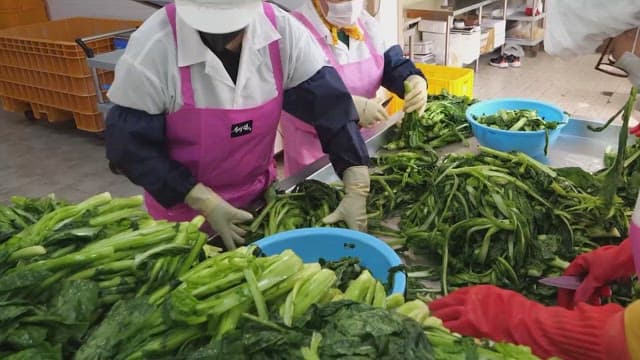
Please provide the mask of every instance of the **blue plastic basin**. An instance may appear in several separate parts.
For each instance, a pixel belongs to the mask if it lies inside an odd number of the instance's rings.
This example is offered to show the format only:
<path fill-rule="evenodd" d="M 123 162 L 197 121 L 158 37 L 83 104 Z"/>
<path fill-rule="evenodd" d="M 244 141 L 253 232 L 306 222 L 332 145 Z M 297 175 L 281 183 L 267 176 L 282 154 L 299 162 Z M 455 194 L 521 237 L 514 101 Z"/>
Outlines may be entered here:
<path fill-rule="evenodd" d="M 544 154 L 545 142 L 545 131 L 511 131 L 492 128 L 477 122 L 474 117 L 496 114 L 500 110 L 536 110 L 539 115 L 548 122 L 564 122 L 554 130 L 549 133 L 549 147 L 556 142 L 562 129 L 568 121 L 568 116 L 559 108 L 552 104 L 536 100 L 512 98 L 503 98 L 479 102 L 469 107 L 466 112 L 467 119 L 471 126 L 474 135 L 480 145 L 504 152 L 517 151 L 525 153 L 534 158 L 541 161 L 547 161 Z"/>
<path fill-rule="evenodd" d="M 332 261 L 345 257 L 358 257 L 363 265 L 370 270 L 375 278 L 384 283 L 388 282 L 389 268 L 402 264 L 401 260 L 394 250 L 384 242 L 370 235 L 360 232 L 346 229 L 332 228 L 308 228 L 284 232 L 265 238 L 254 243 L 267 255 L 273 255 L 278 254 L 287 249 L 291 249 L 306 263 L 318 262 L 320 258 Z M 404 294 L 406 287 L 406 275 L 402 272 L 395 272 L 391 293 Z"/>

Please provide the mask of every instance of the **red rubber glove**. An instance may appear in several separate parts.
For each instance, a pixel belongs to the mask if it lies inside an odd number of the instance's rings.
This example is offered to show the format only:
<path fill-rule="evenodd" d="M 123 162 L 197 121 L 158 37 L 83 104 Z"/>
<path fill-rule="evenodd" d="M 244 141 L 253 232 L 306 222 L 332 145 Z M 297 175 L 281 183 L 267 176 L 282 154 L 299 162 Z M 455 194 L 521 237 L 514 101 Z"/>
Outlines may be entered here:
<path fill-rule="evenodd" d="M 630 133 L 636 136 L 636 137 L 640 137 L 640 124 L 638 124 L 630 129 Z"/>
<path fill-rule="evenodd" d="M 631 242 L 627 239 L 618 246 L 604 246 L 585 254 L 579 256 L 571 262 L 570 266 L 565 270 L 564 275 L 581 276 L 586 276 L 578 289 L 574 291 L 572 290 L 560 289 L 558 293 L 558 305 L 571 309 L 580 302 L 586 302 L 592 305 L 601 305 L 600 298 L 603 296 L 611 296 L 611 291 L 607 284 L 612 281 L 625 278 L 629 278 L 635 274 L 635 266 L 631 246 Z"/>
<path fill-rule="evenodd" d="M 555 356 L 565 360 L 616 359 L 630 359 L 625 337 L 624 320 L 624 309 L 618 305 L 594 306 L 581 304 L 573 311 L 560 307 L 547 307 L 532 301 L 517 293 L 488 285 L 481 285 L 462 289 L 430 303 L 429 307 L 435 316 L 443 320 L 445 327 L 462 335 L 507 342 L 529 346 L 536 355 L 544 359 Z"/>

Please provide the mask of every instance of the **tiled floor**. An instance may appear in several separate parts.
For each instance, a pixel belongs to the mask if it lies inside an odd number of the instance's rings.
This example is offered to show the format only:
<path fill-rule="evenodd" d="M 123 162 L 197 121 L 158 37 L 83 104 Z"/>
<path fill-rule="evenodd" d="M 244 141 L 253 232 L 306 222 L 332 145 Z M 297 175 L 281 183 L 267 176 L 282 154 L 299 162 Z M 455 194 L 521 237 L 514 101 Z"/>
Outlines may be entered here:
<path fill-rule="evenodd" d="M 474 96 L 483 99 L 499 97 L 523 97 L 552 102 L 576 118 L 598 121 L 605 121 L 618 111 L 628 98 L 631 86 L 627 79 L 618 78 L 593 70 L 599 55 L 587 56 L 571 59 L 554 58 L 541 51 L 536 58 L 523 58 L 521 68 L 514 68 L 500 69 L 488 65 L 488 57 L 482 57 L 480 70 L 476 77 L 475 90 Z M 635 111 L 633 118 L 640 119 L 640 112 Z"/>
<path fill-rule="evenodd" d="M 95 135 L 75 130 L 71 123 L 51 124 L 42 121 L 34 122 L 27 121 L 21 114 L 7 113 L 0 110 L 0 202 L 6 202 L 13 195 L 41 196 L 51 192 L 72 201 L 79 201 L 91 195 L 107 191 L 116 196 L 125 196 L 141 193 L 140 189 L 123 177 L 111 175 L 105 160 L 103 142 Z M 570 61 L 553 58 L 541 53 L 535 58 L 524 58 L 522 68 L 497 69 L 487 65 L 488 58 L 483 58 L 480 71 L 476 78 L 475 96 L 483 99 L 506 96 L 535 98 L 553 102 L 578 118 L 605 120 L 625 102 L 630 87 L 627 81 L 604 75 L 592 70 L 597 58 L 590 56 Z"/>

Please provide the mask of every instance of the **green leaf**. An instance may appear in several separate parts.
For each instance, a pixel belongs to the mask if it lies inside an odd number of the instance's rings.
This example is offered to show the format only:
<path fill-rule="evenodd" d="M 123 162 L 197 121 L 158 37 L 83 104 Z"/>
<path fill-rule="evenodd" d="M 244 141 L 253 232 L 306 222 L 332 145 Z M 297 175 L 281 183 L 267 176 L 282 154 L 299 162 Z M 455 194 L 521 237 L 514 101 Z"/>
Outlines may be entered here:
<path fill-rule="evenodd" d="M 31 269 L 22 271 L 20 270 L 13 271 L 5 274 L 0 278 L 0 293 L 5 293 L 13 290 L 37 286 L 53 275 L 51 272 L 44 270 Z"/>
<path fill-rule="evenodd" d="M 149 326 L 149 319 L 156 309 L 154 306 L 148 303 L 146 298 L 136 298 L 131 300 L 121 301 L 115 304 L 111 310 L 97 328 L 95 328 L 84 343 L 78 350 L 75 357 L 76 360 L 109 360 L 114 359 L 122 344 L 144 330 Z"/>
<path fill-rule="evenodd" d="M 27 325 L 19 327 L 11 332 L 5 341 L 15 348 L 21 350 L 37 347 L 45 344 L 49 328 L 43 326 Z"/>
<path fill-rule="evenodd" d="M 62 351 L 60 345 L 52 346 L 48 344 L 46 344 L 33 348 L 27 349 L 10 355 L 2 358 L 5 360 L 32 360 L 36 359 L 41 360 L 62 360 Z"/>

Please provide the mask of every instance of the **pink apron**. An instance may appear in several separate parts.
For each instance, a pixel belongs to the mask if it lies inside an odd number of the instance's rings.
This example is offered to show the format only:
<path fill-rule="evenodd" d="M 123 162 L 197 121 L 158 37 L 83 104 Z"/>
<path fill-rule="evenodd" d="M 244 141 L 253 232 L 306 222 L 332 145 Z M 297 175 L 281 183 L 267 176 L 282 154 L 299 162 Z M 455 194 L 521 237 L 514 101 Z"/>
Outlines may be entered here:
<path fill-rule="evenodd" d="M 329 45 L 310 21 L 302 13 L 295 12 L 291 14 L 302 22 L 310 31 L 324 51 L 331 64 L 337 71 L 352 95 L 375 99 L 377 90 L 381 86 L 384 68 L 384 56 L 378 53 L 369 36 L 365 33 L 365 43 L 371 56 L 358 62 L 346 64 L 339 64 Z M 281 121 L 284 155 L 284 166 L 285 176 L 291 176 L 324 155 L 315 129 L 310 125 L 283 111 Z M 362 22 L 359 21 L 359 25 L 363 29 Z M 369 129 L 362 129 L 363 133 Z"/>
<path fill-rule="evenodd" d="M 240 208 L 245 207 L 258 198 L 275 179 L 275 169 L 273 165 L 273 153 L 275 138 L 283 100 L 283 74 L 278 40 L 268 45 L 277 91 L 276 97 L 257 107 L 242 109 L 216 109 L 196 107 L 191 78 L 191 67 L 180 67 L 181 91 L 184 105 L 174 113 L 168 114 L 166 124 L 167 141 L 171 158 L 188 167 L 198 181 L 210 187 L 233 206 Z M 198 214 L 184 203 L 166 209 L 158 203 L 147 193 L 145 197 L 145 203 L 150 214 L 156 219 L 166 219 L 172 221 L 189 221 Z M 176 15 L 175 4 L 165 7 L 176 40 Z M 276 22 L 273 8 L 265 3 L 264 12 L 275 28 Z"/>
<path fill-rule="evenodd" d="M 630 232 L 629 236 L 632 244 L 632 249 L 635 262 L 636 272 L 640 277 L 640 194 L 639 194 L 632 217 L 632 220 L 630 226 Z"/>

